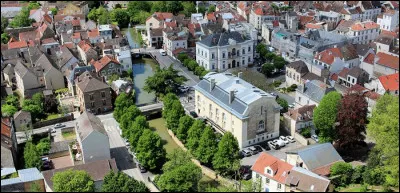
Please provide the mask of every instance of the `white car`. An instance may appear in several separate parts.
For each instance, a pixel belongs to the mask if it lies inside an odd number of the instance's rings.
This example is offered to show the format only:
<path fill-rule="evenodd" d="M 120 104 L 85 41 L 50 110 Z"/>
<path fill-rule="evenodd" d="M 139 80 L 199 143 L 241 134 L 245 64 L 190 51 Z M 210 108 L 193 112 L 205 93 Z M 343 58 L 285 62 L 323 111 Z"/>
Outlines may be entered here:
<path fill-rule="evenodd" d="M 312 135 L 311 138 L 312 139 L 316 141 L 317 142 L 319 142 L 318 136 L 316 135 Z"/>
<path fill-rule="evenodd" d="M 287 106 L 290 108 L 294 108 L 295 107 L 295 103 L 293 103 Z"/>
<path fill-rule="evenodd" d="M 160 52 L 160 53 L 162 56 L 166 56 L 167 55 L 165 51 L 161 49 Z"/>
<path fill-rule="evenodd" d="M 286 139 L 292 143 L 294 143 L 295 142 L 294 137 L 290 136 L 286 136 Z"/>
<path fill-rule="evenodd" d="M 277 140 L 278 139 L 274 140 L 273 141 L 273 142 L 281 147 L 284 147 L 285 146 L 285 142 L 279 139 Z"/>
<path fill-rule="evenodd" d="M 288 140 L 287 139 L 285 136 L 280 136 L 279 139 L 283 141 L 285 144 L 289 144 L 291 142 Z"/>
<path fill-rule="evenodd" d="M 58 124 L 55 124 L 54 128 L 57 129 L 58 128 L 62 128 L 66 126 L 66 125 L 60 123 L 56 123 Z"/>

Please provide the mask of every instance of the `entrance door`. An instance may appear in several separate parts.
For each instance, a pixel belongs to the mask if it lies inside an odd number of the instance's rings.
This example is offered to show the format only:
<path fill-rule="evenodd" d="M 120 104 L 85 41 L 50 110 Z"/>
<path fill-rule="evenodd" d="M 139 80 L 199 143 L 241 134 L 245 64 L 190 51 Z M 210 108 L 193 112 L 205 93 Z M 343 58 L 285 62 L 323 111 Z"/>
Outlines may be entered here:
<path fill-rule="evenodd" d="M 235 68 L 236 67 L 236 63 L 234 59 L 232 62 L 232 68 Z"/>

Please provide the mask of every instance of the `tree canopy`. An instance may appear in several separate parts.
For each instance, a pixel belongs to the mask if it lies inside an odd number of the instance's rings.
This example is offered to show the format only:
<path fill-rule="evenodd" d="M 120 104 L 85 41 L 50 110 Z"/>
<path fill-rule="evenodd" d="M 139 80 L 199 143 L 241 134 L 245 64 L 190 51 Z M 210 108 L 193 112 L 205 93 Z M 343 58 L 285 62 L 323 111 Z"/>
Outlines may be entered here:
<path fill-rule="evenodd" d="M 126 174 L 123 172 L 118 171 L 117 173 L 110 171 L 104 178 L 104 180 L 101 189 L 102 192 L 149 192 L 149 190 L 145 185 L 143 182 L 140 182 L 130 177 Z"/>
<path fill-rule="evenodd" d="M 195 155 L 198 160 L 202 163 L 209 165 L 211 164 L 215 153 L 216 153 L 218 147 L 217 145 L 216 136 L 213 130 L 210 126 L 207 126 L 204 130 L 199 141 L 199 143 L 198 147 L 195 152 Z"/>
<path fill-rule="evenodd" d="M 127 137 L 131 145 L 132 150 L 135 150 L 137 146 L 139 140 L 145 129 L 149 129 L 149 125 L 146 119 L 147 118 L 142 115 L 140 115 L 135 118 L 128 131 L 127 132 Z"/>
<path fill-rule="evenodd" d="M 55 192 L 94 192 L 95 190 L 95 184 L 93 180 L 87 172 L 83 170 L 74 170 L 70 169 L 65 171 L 55 173 L 51 180 L 52 180 Z"/>
<path fill-rule="evenodd" d="M 229 174 L 235 171 L 236 171 L 235 165 L 239 160 L 238 154 L 239 150 L 239 147 L 237 139 L 235 138 L 231 132 L 226 132 L 221 139 L 218 144 L 218 149 L 214 157 L 213 162 L 214 169 L 216 169 L 219 173 L 224 174 Z"/>
<path fill-rule="evenodd" d="M 183 84 L 187 79 L 184 76 L 178 75 L 178 71 L 174 69 L 172 65 L 167 68 L 160 69 L 158 66 L 156 71 L 153 76 L 149 76 L 145 81 L 145 85 L 144 90 L 148 92 L 154 92 L 158 96 L 162 96 L 170 92 L 175 92 L 179 86 Z"/>
<path fill-rule="evenodd" d="M 125 112 L 126 109 L 135 104 L 135 102 L 133 96 L 130 95 L 132 94 L 127 94 L 123 92 L 118 96 L 117 97 L 114 103 L 115 109 L 114 107 L 113 117 L 117 120 L 115 121 L 120 122 L 120 119 Z"/>
<path fill-rule="evenodd" d="M 26 27 L 31 25 L 34 21 L 34 20 L 29 18 L 30 14 L 30 9 L 27 7 L 23 7 L 20 12 L 16 15 L 10 23 L 10 26 L 13 28 Z"/>
<path fill-rule="evenodd" d="M 197 149 L 199 145 L 199 141 L 201 137 L 203 129 L 205 128 L 205 125 L 203 121 L 201 120 L 195 120 L 193 124 L 188 131 L 187 139 L 187 143 L 186 144 L 189 149 L 192 153 L 196 152 L 196 148 Z"/>
<path fill-rule="evenodd" d="M 192 125 L 194 121 L 190 116 L 186 115 L 183 116 L 179 118 L 179 124 L 176 135 L 177 135 L 178 139 L 182 141 L 184 144 L 186 143 L 187 135 L 189 129 Z"/>
<path fill-rule="evenodd" d="M 24 156 L 25 168 L 30 168 L 35 167 L 41 170 L 42 162 L 42 161 L 38 152 L 35 145 L 31 142 L 33 141 L 28 141 L 25 145 L 24 152 Z"/>
<path fill-rule="evenodd" d="M 161 138 L 150 130 L 146 129 L 147 130 L 144 130 L 142 135 L 139 140 L 136 149 L 136 154 L 139 161 L 144 167 L 150 170 L 156 170 L 161 169 L 162 166 L 165 162 L 166 156 L 166 152 L 163 146 Z"/>
<path fill-rule="evenodd" d="M 320 143 L 331 142 L 336 139 L 336 137 L 334 127 L 335 122 L 336 123 L 338 111 L 340 104 L 341 96 L 338 92 L 334 91 L 330 92 L 323 97 L 319 105 L 319 106 L 314 109 L 313 118 L 313 122 L 316 127 L 319 131 L 319 139 Z"/>

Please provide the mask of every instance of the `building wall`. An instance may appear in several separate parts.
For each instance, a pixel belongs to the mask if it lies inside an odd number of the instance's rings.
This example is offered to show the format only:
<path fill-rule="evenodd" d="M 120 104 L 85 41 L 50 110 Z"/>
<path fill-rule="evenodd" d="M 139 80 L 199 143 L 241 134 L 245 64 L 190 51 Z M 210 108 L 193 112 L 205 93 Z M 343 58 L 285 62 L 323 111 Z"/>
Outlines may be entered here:
<path fill-rule="evenodd" d="M 24 120 L 26 119 L 23 120 L 19 119 L 18 120 L 14 120 L 14 124 L 17 132 L 21 132 L 24 131 L 24 128 L 22 128 L 26 126 L 28 129 L 33 129 L 32 121 L 29 117 L 28 119 Z"/>
<path fill-rule="evenodd" d="M 257 174 L 258 175 L 260 176 L 261 180 L 261 188 L 262 188 L 261 192 L 267 192 L 266 189 L 268 189 L 268 192 L 285 192 L 286 190 L 285 184 L 282 184 L 272 179 L 269 179 L 269 183 L 266 182 L 267 177 L 263 175 L 260 175 L 256 172 L 253 171 L 252 174 L 252 178 L 254 182 L 257 178 Z M 280 184 L 281 188 L 279 190 L 278 188 L 278 184 Z"/>
<path fill-rule="evenodd" d="M 306 105 L 314 105 L 314 103 L 317 107 L 319 103 L 318 103 L 302 93 L 301 93 L 298 91 L 296 91 L 296 98 L 295 96 L 296 107 L 300 107 Z"/>
<path fill-rule="evenodd" d="M 106 78 L 110 76 L 115 73 L 121 75 L 122 71 L 122 66 L 119 64 L 113 63 L 115 62 L 110 62 L 109 64 L 104 67 L 98 72 L 101 77 L 106 77 Z"/>
<path fill-rule="evenodd" d="M 92 131 L 86 138 L 81 141 L 82 146 L 81 147 L 83 159 L 83 163 L 87 163 L 100 160 L 108 159 L 112 158 L 110 156 L 110 144 L 107 142 L 109 141 L 108 136 L 96 131 Z M 83 139 L 78 139 L 81 140 Z"/>
<path fill-rule="evenodd" d="M 355 31 L 350 30 L 348 33 L 350 35 L 356 37 L 353 39 L 353 43 L 356 44 L 360 43 L 361 44 L 365 44 L 370 43 L 376 39 L 379 35 L 379 28 L 374 28 L 376 29 L 369 29 L 365 30 Z"/>
<path fill-rule="evenodd" d="M 399 18 L 399 12 L 397 11 L 396 10 L 394 15 L 385 14 L 384 13 L 383 18 L 379 18 L 377 19 L 377 23 L 380 25 L 380 29 L 384 30 L 393 31 L 399 22 L 398 16 Z"/>
<path fill-rule="evenodd" d="M 387 75 L 394 74 L 400 71 L 397 71 L 399 70 L 394 69 L 384 66 L 377 64 L 375 64 L 374 67 L 374 71 L 379 73 L 383 75 Z"/>
<path fill-rule="evenodd" d="M 100 109 L 100 113 L 106 112 L 112 110 L 112 102 L 111 92 L 109 88 L 95 91 L 94 92 L 86 93 L 83 94 L 79 87 L 77 85 L 76 89 L 80 104 L 80 111 L 82 112 L 86 110 L 95 114 L 99 113 L 98 112 L 98 109 Z M 91 94 L 93 95 L 93 100 L 89 99 Z M 102 97 L 101 94 L 103 92 L 105 93 L 105 97 Z M 105 100 L 107 104 L 103 105 L 103 104 L 103 100 Z M 91 105 L 92 101 L 94 104 L 94 106 Z"/>
<path fill-rule="evenodd" d="M 55 68 L 51 68 L 47 73 L 43 73 L 45 74 L 45 78 L 44 78 L 46 86 L 46 89 L 52 90 L 56 90 L 61 88 L 65 88 L 64 77 L 62 73 L 56 69 Z"/>
<path fill-rule="evenodd" d="M 302 83 L 302 81 L 301 74 L 297 72 L 294 68 L 290 68 L 288 66 L 286 69 L 286 77 L 285 75 L 286 81 L 286 86 L 288 87 L 292 85 L 293 84 L 294 84 L 298 85 Z"/>

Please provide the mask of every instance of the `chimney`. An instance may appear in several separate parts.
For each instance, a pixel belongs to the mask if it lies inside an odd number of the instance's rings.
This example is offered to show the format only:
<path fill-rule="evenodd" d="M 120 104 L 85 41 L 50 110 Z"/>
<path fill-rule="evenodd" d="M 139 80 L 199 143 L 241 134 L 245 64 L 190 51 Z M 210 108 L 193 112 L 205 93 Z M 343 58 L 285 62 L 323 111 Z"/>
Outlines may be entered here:
<path fill-rule="evenodd" d="M 215 79 L 211 79 L 210 82 L 210 92 L 214 89 L 215 85 Z"/>
<path fill-rule="evenodd" d="M 334 48 L 337 48 L 337 45 L 335 43 Z"/>
<path fill-rule="evenodd" d="M 235 91 L 233 90 L 231 90 L 229 94 L 230 94 L 229 97 L 229 104 L 231 104 L 232 103 L 234 99 L 234 95 Z"/>
<path fill-rule="evenodd" d="M 318 57 L 319 60 L 321 60 L 321 54 L 319 54 Z"/>
<path fill-rule="evenodd" d="M 303 81 L 302 86 L 302 91 L 304 94 L 305 90 L 305 83 Z"/>
<path fill-rule="evenodd" d="M 236 81 L 236 84 L 240 84 L 240 83 L 239 79 L 236 79 L 235 83 Z"/>
<path fill-rule="evenodd" d="M 327 84 L 327 79 L 328 78 L 324 77 L 324 83 Z"/>
<path fill-rule="evenodd" d="M 238 74 L 238 78 L 242 79 L 242 72 L 239 72 Z"/>

